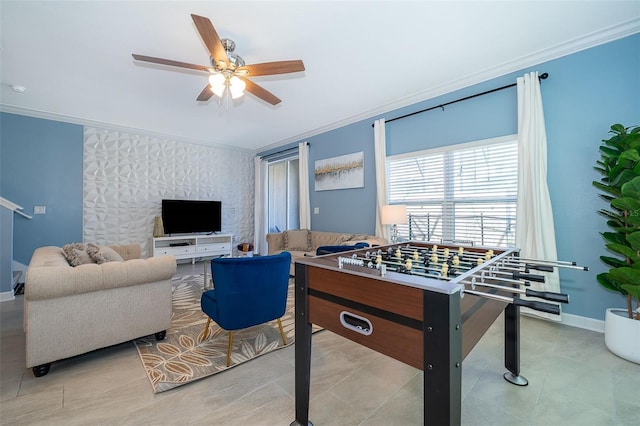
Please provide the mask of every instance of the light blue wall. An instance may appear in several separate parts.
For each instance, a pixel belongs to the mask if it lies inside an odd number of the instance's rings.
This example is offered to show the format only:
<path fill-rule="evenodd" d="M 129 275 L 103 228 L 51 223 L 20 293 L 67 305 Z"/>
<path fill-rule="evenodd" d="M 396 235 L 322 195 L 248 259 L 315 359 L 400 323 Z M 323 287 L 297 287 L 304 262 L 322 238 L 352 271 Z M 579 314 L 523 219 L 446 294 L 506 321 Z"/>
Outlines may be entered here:
<path fill-rule="evenodd" d="M 601 140 L 606 138 L 610 125 L 618 122 L 627 126 L 640 125 L 640 33 L 632 36 L 548 62 L 392 112 L 309 138 L 311 169 L 316 160 L 359 151 L 365 151 L 365 187 L 361 189 L 315 192 L 311 187 L 311 206 L 320 208 L 320 214 L 312 216 L 312 230 L 373 233 L 375 226 L 375 181 L 373 155 L 373 131 L 371 125 L 375 118 L 391 118 L 513 83 L 516 78 L 530 71 L 548 72 L 549 77 L 542 85 L 548 143 L 548 179 L 554 212 L 555 228 L 559 258 L 590 266 L 590 272 L 561 270 L 562 289 L 570 294 L 571 304 L 564 306 L 564 312 L 601 320 L 607 307 L 624 306 L 624 299 L 619 295 L 605 291 L 596 284 L 595 275 L 606 269 L 598 257 L 604 253 L 600 233 L 606 228 L 604 220 L 595 213 L 602 205 L 591 182 L 599 177 L 593 169 Z M 517 100 L 515 87 L 449 106 L 386 124 L 387 151 L 389 155 L 517 133 Z M 309 176 L 313 183 L 313 169 Z"/>
<path fill-rule="evenodd" d="M 594 212 L 605 206 L 591 182 L 601 177 L 592 169 L 599 157 L 598 150 L 601 140 L 609 138 L 608 132 L 611 124 L 620 123 L 629 126 L 640 125 L 640 33 L 630 37 L 547 63 L 544 68 L 551 76 L 543 94 L 548 140 L 548 179 L 553 206 L 558 252 L 560 257 L 591 266 L 589 273 L 566 273 L 561 275 L 563 289 L 571 294 L 571 304 L 566 307 L 567 312 L 603 320 L 605 308 L 625 306 L 623 298 L 614 293 L 603 290 L 595 283 L 595 275 L 606 270 L 598 256 L 605 254 L 603 241 L 599 233 L 606 230 L 605 220 Z"/>
<path fill-rule="evenodd" d="M 16 215 L 14 225 L 14 260 L 27 265 L 35 248 L 48 245 L 61 245 L 76 241 L 82 241 L 83 143 L 83 126 L 0 112 L 0 194 L 24 208 L 24 212 L 34 217 L 31 221 Z M 46 206 L 46 215 L 32 215 L 35 204 Z"/>

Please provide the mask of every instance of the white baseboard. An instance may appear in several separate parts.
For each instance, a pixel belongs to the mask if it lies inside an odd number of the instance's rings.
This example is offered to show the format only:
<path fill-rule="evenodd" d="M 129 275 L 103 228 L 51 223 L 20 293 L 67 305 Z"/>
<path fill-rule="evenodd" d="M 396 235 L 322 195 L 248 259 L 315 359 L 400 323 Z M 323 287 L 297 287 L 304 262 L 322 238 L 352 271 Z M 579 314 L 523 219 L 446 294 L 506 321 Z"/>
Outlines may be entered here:
<path fill-rule="evenodd" d="M 551 316 L 549 318 L 534 314 L 529 313 L 523 309 L 521 313 L 526 316 L 540 320 L 558 323 L 563 325 L 575 327 L 597 332 L 604 333 L 604 321 L 586 317 L 569 314 L 563 312 L 560 321 L 555 321 Z"/>
<path fill-rule="evenodd" d="M 604 333 L 604 321 L 586 317 L 563 313 L 561 323 L 565 325 L 576 327 L 593 331 Z"/>
<path fill-rule="evenodd" d="M 18 271 L 22 272 L 21 276 L 18 282 L 20 283 L 24 283 L 25 281 L 27 266 L 21 263 L 14 260 L 13 261 L 13 271 Z"/>
<path fill-rule="evenodd" d="M 0 295 L 0 302 L 10 301 L 15 299 L 15 297 L 13 291 L 10 291 L 6 292 L 1 292 Z"/>

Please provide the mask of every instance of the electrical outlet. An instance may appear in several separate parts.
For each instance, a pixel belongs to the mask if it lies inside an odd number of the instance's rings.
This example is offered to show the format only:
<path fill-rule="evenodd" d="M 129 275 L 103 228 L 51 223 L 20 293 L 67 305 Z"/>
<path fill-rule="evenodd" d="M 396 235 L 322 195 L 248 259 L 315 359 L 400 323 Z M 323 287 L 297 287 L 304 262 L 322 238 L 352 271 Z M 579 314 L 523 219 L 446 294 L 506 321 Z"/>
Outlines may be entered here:
<path fill-rule="evenodd" d="M 46 206 L 42 206 L 38 205 L 33 207 L 35 208 L 34 209 L 33 214 L 36 215 L 44 215 L 46 212 Z"/>
<path fill-rule="evenodd" d="M 319 207 L 314 207 L 314 214 L 319 214 Z"/>

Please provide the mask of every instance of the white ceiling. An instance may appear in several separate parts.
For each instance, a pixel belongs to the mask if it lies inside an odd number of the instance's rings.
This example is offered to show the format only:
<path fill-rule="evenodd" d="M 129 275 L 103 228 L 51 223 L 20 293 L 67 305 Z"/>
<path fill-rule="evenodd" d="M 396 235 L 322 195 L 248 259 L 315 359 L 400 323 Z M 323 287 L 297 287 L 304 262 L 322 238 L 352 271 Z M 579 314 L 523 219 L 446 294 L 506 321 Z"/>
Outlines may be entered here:
<path fill-rule="evenodd" d="M 0 107 L 5 111 L 119 129 L 142 131 L 149 134 L 206 144 L 256 149 L 278 146 L 390 110 L 426 99 L 576 51 L 640 31 L 640 1 L 337 1 L 250 1 L 116 1 L 1 1 L 1 79 Z M 207 73 L 136 62 L 130 55 L 134 53 L 209 66 L 208 52 L 191 21 L 190 13 L 209 17 L 220 36 L 235 40 L 237 52 L 248 64 L 302 58 L 307 69 L 302 73 L 252 78 L 283 101 L 275 107 L 249 94 L 232 104 L 219 103 L 215 97 L 205 104 L 195 100 L 207 83 Z M 12 84 L 26 87 L 22 94 L 12 91 Z"/>

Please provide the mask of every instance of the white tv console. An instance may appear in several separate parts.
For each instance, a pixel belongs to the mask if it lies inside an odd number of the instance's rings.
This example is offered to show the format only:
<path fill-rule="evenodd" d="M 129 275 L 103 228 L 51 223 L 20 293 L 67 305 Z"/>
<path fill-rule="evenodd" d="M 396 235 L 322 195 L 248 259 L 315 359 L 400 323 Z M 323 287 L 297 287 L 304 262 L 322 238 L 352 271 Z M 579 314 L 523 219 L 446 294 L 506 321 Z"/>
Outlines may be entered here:
<path fill-rule="evenodd" d="M 178 260 L 189 259 L 194 263 L 197 258 L 207 258 L 221 256 L 232 256 L 232 244 L 233 238 L 232 234 L 227 234 L 219 233 L 217 234 L 195 235 L 161 237 L 151 238 L 151 256 L 172 255 Z"/>

